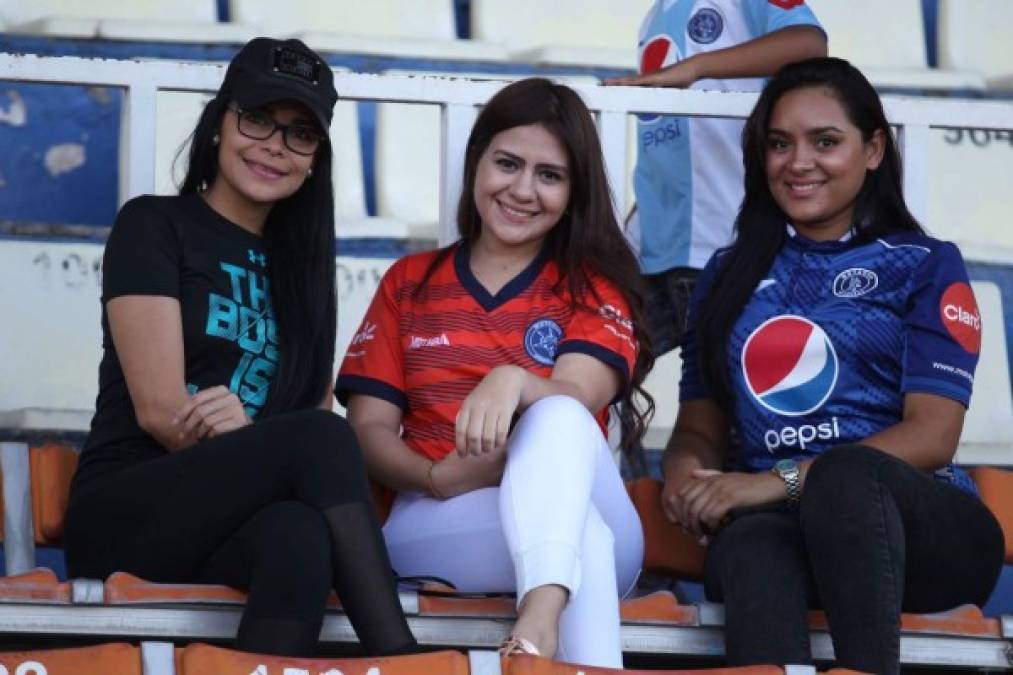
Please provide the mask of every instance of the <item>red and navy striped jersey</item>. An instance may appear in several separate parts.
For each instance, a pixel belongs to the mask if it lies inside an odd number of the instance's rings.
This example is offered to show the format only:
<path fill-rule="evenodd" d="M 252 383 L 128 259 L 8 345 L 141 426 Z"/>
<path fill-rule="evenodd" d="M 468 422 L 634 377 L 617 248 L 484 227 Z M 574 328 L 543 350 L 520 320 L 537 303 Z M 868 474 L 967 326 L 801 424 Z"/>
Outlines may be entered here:
<path fill-rule="evenodd" d="M 436 461 L 447 455 L 455 446 L 455 420 L 463 400 L 495 366 L 515 364 L 543 377 L 550 377 L 556 356 L 575 352 L 589 355 L 618 370 L 628 383 L 638 351 L 628 307 L 622 295 L 609 281 L 592 274 L 590 278 L 598 297 L 588 291 L 575 308 L 557 267 L 544 251 L 495 295 L 490 294 L 471 273 L 468 246 L 459 244 L 442 260 L 420 291 L 418 286 L 438 253 L 434 251 L 407 256 L 389 268 L 346 354 L 337 379 L 335 394 L 344 405 L 351 394 L 366 394 L 389 401 L 403 409 L 403 439 L 415 451 Z M 608 408 L 595 415 L 604 430 Z"/>

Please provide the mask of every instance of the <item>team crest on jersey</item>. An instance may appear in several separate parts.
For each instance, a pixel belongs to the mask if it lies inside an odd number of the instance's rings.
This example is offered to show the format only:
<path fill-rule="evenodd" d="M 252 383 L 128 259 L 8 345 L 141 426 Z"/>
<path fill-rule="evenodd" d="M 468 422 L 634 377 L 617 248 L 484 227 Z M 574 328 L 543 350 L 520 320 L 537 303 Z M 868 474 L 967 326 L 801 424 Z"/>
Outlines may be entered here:
<path fill-rule="evenodd" d="M 549 366 L 554 364 L 559 341 L 563 333 L 561 327 L 554 321 L 550 319 L 540 319 L 535 321 L 527 328 L 524 338 L 524 346 L 527 354 L 539 364 Z"/>
<path fill-rule="evenodd" d="M 833 284 L 833 292 L 835 296 L 843 298 L 857 298 L 870 292 L 878 286 L 878 276 L 874 271 L 864 268 L 849 268 L 839 273 L 835 278 Z"/>
<path fill-rule="evenodd" d="M 724 25 L 724 21 L 720 13 L 714 9 L 707 7 L 699 10 L 690 20 L 687 27 L 687 33 L 692 40 L 700 44 L 708 44 L 712 43 L 718 39 L 723 31 Z"/>
<path fill-rule="evenodd" d="M 741 363 L 745 382 L 750 393 L 761 406 L 779 415 L 802 416 L 817 410 L 830 396 L 836 384 L 839 370 L 838 358 L 830 338 L 820 326 L 802 316 L 782 315 L 768 320 L 754 330 L 743 345 Z"/>
<path fill-rule="evenodd" d="M 953 339 L 968 353 L 976 354 L 980 353 L 981 335 L 981 321 L 980 314 L 973 291 L 967 283 L 961 282 L 955 282 L 948 287 L 941 296 L 940 305 L 940 316 L 943 324 Z"/>

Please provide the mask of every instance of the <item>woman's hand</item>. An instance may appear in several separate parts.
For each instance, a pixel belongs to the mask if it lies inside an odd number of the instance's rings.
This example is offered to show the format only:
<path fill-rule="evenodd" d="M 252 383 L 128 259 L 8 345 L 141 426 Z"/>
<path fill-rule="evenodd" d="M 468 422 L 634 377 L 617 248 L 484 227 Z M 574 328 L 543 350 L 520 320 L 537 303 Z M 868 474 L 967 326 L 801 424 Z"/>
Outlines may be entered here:
<path fill-rule="evenodd" d="M 504 450 L 512 419 L 519 406 L 526 373 L 522 368 L 512 365 L 502 365 L 491 370 L 465 399 L 456 418 L 456 451 L 462 457 L 487 453 L 498 454 Z"/>
<path fill-rule="evenodd" d="M 696 535 L 702 535 L 716 532 L 723 524 L 731 509 L 770 504 L 785 498 L 786 490 L 784 483 L 780 478 L 769 472 L 753 473 L 725 472 L 703 469 L 693 470 L 690 480 L 685 481 L 677 488 L 669 490 L 667 484 L 663 497 L 666 510 L 674 521 Z"/>
<path fill-rule="evenodd" d="M 177 428 L 180 439 L 190 438 L 203 439 L 209 438 L 252 424 L 238 396 L 224 386 L 220 385 L 205 390 L 193 395 L 175 415 L 173 425 Z"/>
<path fill-rule="evenodd" d="M 697 468 L 688 470 L 670 472 L 663 485 L 661 498 L 663 511 L 668 520 L 680 526 L 685 530 L 689 531 L 688 523 L 690 519 L 688 514 L 686 498 L 682 495 L 692 486 L 699 484 L 701 478 L 712 475 L 720 475 L 721 471 Z"/>

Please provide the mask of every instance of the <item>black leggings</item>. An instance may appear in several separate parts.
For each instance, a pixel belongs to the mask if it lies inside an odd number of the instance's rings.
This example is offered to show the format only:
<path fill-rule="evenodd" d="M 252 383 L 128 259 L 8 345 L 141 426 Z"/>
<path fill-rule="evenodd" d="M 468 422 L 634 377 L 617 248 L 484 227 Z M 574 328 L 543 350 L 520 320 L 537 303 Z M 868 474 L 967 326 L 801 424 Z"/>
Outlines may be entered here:
<path fill-rule="evenodd" d="M 1003 565 L 1004 547 L 1002 531 L 992 514 L 978 499 L 933 478 L 891 455 L 865 446 L 853 445 L 829 449 L 810 466 L 798 512 L 772 511 L 738 517 L 720 531 L 708 549 L 705 574 L 707 598 L 725 602 L 726 653 L 730 665 L 811 663 L 806 611 L 810 608 L 823 608 L 827 616 L 838 666 L 878 674 L 899 672 L 900 612 L 940 612 L 968 602 L 982 606 L 989 596 Z"/>
<path fill-rule="evenodd" d="M 250 592 L 236 640 L 239 649 L 290 656 L 311 656 L 316 650 L 329 590 L 334 588 L 367 653 L 390 654 L 413 650 L 415 643 L 400 608 L 394 580 L 369 493 L 364 463 L 354 434 L 344 419 L 328 411 L 314 410 L 279 415 L 180 451 L 97 478 L 72 492 L 63 535 L 70 575 L 103 579 L 118 569 L 155 582 L 176 583 L 193 582 L 226 584 Z"/>

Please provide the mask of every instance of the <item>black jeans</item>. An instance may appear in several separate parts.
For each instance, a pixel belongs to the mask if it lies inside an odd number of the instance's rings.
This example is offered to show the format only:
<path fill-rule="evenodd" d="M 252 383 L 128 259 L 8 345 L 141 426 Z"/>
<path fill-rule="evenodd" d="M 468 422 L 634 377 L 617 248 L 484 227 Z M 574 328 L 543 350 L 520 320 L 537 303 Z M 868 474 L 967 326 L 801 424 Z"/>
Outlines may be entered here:
<path fill-rule="evenodd" d="M 250 591 L 237 639 L 238 646 L 249 651 L 297 656 L 314 655 L 330 589 L 335 589 L 363 645 L 372 653 L 395 653 L 413 649 L 415 644 L 400 608 L 392 572 L 369 493 L 364 462 L 354 434 L 344 418 L 319 409 L 274 416 L 183 450 L 94 478 L 72 492 L 63 536 L 70 575 L 102 579 L 119 569 L 156 582 L 176 583 L 195 582 L 224 584 Z"/>
<path fill-rule="evenodd" d="M 899 673 L 900 612 L 939 612 L 966 603 L 984 605 L 1001 571 L 1004 554 L 1003 534 L 995 518 L 978 499 L 940 481 L 885 453 L 859 444 L 829 449 L 810 466 L 798 511 L 771 510 L 745 515 L 732 521 L 717 534 L 707 552 L 704 586 L 709 599 L 725 603 L 726 652 L 729 665 L 812 663 L 806 613 L 812 607 L 826 611 L 838 666 L 878 674 Z"/>

